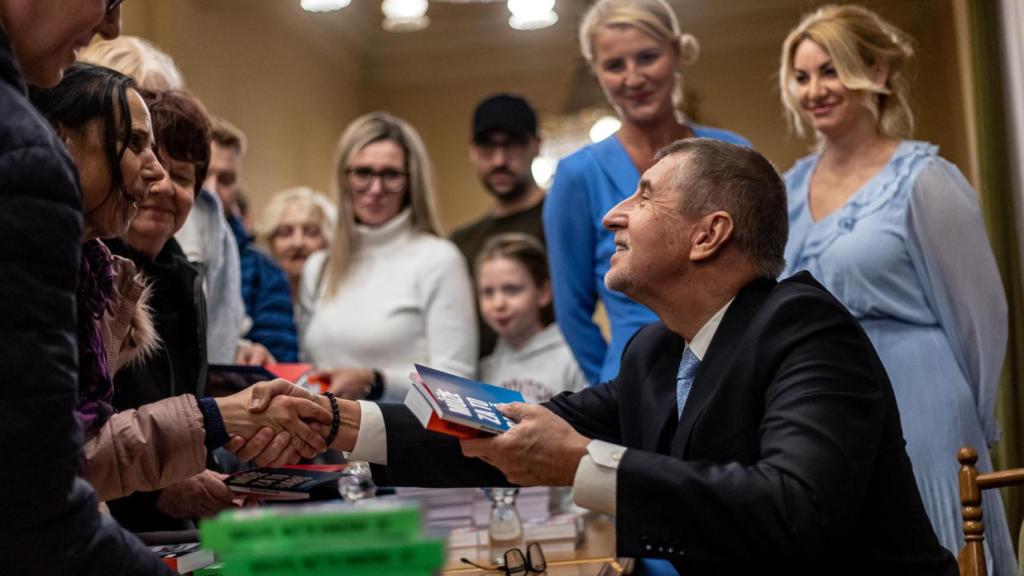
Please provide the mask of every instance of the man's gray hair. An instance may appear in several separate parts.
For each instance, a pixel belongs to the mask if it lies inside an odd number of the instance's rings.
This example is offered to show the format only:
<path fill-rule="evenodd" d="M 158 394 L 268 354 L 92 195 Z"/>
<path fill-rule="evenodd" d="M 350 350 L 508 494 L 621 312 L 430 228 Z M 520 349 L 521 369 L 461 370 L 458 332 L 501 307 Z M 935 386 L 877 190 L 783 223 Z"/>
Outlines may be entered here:
<path fill-rule="evenodd" d="M 707 138 L 692 138 L 678 141 L 659 150 L 655 157 L 656 162 L 674 154 L 686 157 L 675 166 L 669 180 L 670 184 L 681 191 L 680 209 L 684 216 L 693 219 L 720 210 L 729 213 L 734 222 L 734 237 L 737 245 L 750 259 L 758 274 L 775 279 L 785 267 L 784 251 L 788 236 L 787 194 L 783 181 L 770 161 L 753 149 Z"/>

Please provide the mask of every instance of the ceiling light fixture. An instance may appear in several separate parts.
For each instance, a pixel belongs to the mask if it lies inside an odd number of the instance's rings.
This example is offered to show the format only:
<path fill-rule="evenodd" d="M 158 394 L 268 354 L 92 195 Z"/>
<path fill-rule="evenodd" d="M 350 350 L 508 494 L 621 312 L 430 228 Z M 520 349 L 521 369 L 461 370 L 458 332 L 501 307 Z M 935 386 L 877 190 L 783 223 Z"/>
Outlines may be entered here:
<path fill-rule="evenodd" d="M 300 0 L 300 6 L 305 10 L 311 12 L 325 12 L 339 10 L 349 5 L 352 0 Z"/>
<path fill-rule="evenodd" d="M 386 31 L 395 32 L 408 32 L 420 30 L 426 28 L 430 21 L 426 14 L 428 7 L 428 0 L 383 0 L 381 8 L 385 16 L 383 27 Z"/>
<path fill-rule="evenodd" d="M 513 28 L 519 30 L 532 30 L 544 28 L 554 25 L 558 20 L 558 15 L 554 10 L 555 0 L 508 0 L 508 9 L 511 14 L 509 25 Z"/>

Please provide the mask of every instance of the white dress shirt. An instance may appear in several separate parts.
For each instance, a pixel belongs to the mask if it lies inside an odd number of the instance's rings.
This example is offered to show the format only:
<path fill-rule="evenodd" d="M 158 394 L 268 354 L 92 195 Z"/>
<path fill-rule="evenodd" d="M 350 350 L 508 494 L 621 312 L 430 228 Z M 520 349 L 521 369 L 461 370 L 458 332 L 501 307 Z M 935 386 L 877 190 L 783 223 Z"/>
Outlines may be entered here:
<path fill-rule="evenodd" d="M 577 469 L 573 486 L 575 504 L 595 512 L 616 515 L 617 468 L 627 448 L 599 440 L 592 440 L 588 445 L 588 454 L 582 458 Z M 387 448 L 385 424 L 381 409 L 374 403 L 360 400 L 361 412 L 361 423 L 353 451 L 348 455 L 351 460 L 366 461 L 382 465 L 387 465 Z M 730 300 L 703 325 L 687 345 L 698 358 L 702 360 L 732 300 Z"/>

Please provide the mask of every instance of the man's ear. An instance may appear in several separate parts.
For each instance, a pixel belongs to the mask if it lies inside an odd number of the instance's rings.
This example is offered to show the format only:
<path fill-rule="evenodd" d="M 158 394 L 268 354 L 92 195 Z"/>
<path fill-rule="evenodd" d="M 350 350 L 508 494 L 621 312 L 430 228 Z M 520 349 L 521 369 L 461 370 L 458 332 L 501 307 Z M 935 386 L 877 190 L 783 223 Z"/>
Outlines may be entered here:
<path fill-rule="evenodd" d="M 690 256 L 690 261 L 699 261 L 709 259 L 722 250 L 733 235 L 734 225 L 730 214 L 724 211 L 718 211 L 705 215 L 695 224 Z"/>
<path fill-rule="evenodd" d="M 528 144 L 528 150 L 529 158 L 534 158 L 539 155 L 541 144 L 542 142 L 540 138 L 536 136 L 534 136 L 529 139 Z"/>

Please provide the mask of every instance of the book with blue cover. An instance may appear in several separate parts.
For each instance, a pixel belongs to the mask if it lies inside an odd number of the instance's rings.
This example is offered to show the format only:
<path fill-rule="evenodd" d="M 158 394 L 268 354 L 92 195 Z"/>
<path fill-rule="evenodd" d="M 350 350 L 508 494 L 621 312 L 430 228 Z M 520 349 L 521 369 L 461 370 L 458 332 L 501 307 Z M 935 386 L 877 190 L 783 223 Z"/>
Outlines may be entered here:
<path fill-rule="evenodd" d="M 482 433 L 497 434 L 508 430 L 515 424 L 503 416 L 495 406 L 500 404 L 525 401 L 521 393 L 461 377 L 425 366 L 416 364 L 416 371 L 405 404 L 426 428 L 461 438 L 477 437 Z"/>

